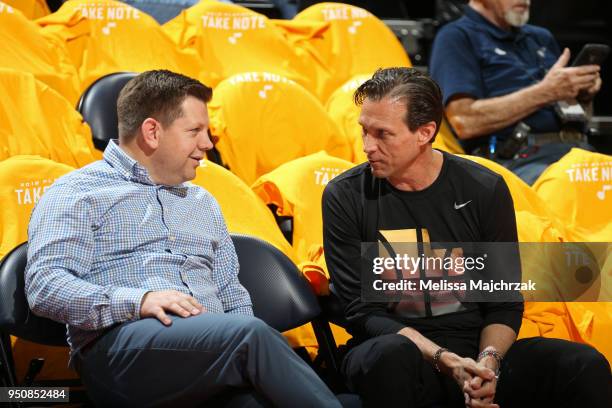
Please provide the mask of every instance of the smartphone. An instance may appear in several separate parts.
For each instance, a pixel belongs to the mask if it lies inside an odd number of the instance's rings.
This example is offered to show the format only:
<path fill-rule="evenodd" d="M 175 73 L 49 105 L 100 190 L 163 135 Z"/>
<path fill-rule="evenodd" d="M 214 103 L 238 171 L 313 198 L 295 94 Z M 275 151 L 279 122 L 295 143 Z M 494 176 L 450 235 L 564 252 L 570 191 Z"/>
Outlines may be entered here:
<path fill-rule="evenodd" d="M 610 51 L 610 47 L 605 44 L 585 44 L 573 62 L 572 66 L 591 65 L 597 65 L 601 66 L 607 57 Z"/>

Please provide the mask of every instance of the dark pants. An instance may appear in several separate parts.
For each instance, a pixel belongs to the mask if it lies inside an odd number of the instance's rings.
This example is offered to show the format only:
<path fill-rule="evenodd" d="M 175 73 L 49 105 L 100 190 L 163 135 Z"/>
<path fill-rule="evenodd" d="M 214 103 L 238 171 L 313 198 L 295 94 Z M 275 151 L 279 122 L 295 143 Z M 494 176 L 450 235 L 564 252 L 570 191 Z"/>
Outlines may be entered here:
<path fill-rule="evenodd" d="M 612 406 L 612 378 L 607 360 L 592 347 L 563 340 L 535 337 L 516 341 L 504 358 L 496 391 L 495 401 L 502 408 L 547 407 L 606 408 Z M 463 394 L 459 387 L 451 378 L 439 373 L 426 361 L 414 343 L 405 337 L 397 334 L 390 334 L 370 339 L 351 349 L 344 359 L 341 369 L 351 390 L 359 393 L 365 406 L 378 407 L 465 407 Z M 437 344 L 448 348 L 463 357 L 475 358 L 477 354 L 476 343 L 468 339 L 444 337 L 433 339 Z"/>
<path fill-rule="evenodd" d="M 130 407 L 153 406 L 201 406 L 212 399 L 221 406 L 250 406 L 340 407 L 340 403 L 312 369 L 293 352 L 282 335 L 257 318 L 238 315 L 205 313 L 188 318 L 173 317 L 173 324 L 167 328 L 155 319 L 150 318 L 124 324 L 113 329 L 100 338 L 90 349 L 76 359 L 84 383 L 93 401 L 100 406 L 125 406 Z"/>

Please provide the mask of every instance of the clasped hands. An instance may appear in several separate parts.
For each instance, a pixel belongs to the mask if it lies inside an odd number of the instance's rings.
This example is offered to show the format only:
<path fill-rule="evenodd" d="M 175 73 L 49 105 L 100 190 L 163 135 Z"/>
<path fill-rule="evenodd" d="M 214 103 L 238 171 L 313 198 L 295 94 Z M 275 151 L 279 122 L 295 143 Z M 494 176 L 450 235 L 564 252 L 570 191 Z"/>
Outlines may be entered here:
<path fill-rule="evenodd" d="M 475 408 L 499 408 L 499 406 L 493 402 L 496 393 L 497 379 L 495 373 L 498 368 L 496 359 L 488 356 L 477 362 L 470 358 L 463 358 L 451 352 L 445 352 L 440 356 L 441 371 L 454 379 L 461 389 L 465 397 L 465 401 L 466 407 Z"/>

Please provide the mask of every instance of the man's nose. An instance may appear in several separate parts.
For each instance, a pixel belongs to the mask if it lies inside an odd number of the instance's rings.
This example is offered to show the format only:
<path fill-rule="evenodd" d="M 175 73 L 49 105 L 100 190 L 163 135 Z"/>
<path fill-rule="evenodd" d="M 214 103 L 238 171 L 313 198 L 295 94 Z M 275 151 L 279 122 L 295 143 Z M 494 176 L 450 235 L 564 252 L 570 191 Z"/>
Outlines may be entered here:
<path fill-rule="evenodd" d="M 211 150 L 214 146 L 214 145 L 211 139 L 210 132 L 211 131 L 207 130 L 201 133 L 203 135 L 200 139 L 198 146 L 199 149 L 205 151 Z"/>
<path fill-rule="evenodd" d="M 363 143 L 363 152 L 367 154 L 374 153 L 377 149 L 377 145 L 374 139 L 367 134 L 365 134 L 362 139 Z"/>

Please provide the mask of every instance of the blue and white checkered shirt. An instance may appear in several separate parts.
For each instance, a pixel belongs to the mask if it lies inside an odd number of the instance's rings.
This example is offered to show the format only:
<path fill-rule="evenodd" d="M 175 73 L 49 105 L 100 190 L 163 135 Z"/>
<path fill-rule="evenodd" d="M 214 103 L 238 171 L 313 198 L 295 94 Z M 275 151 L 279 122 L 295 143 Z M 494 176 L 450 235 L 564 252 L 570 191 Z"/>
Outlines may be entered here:
<path fill-rule="evenodd" d="M 211 313 L 253 314 L 249 294 L 237 279 L 239 267 L 236 253 L 217 202 L 206 190 L 187 182 L 175 187 L 155 185 L 147 171 L 112 141 L 104 152 L 104 159 L 77 170 L 59 179 L 43 196 L 33 212 L 29 226 L 28 261 L 25 280 L 28 301 L 34 313 L 68 324 L 68 341 L 74 353 L 115 325 L 139 319 L 140 303 L 147 291 L 176 290 L 193 296 Z"/>

